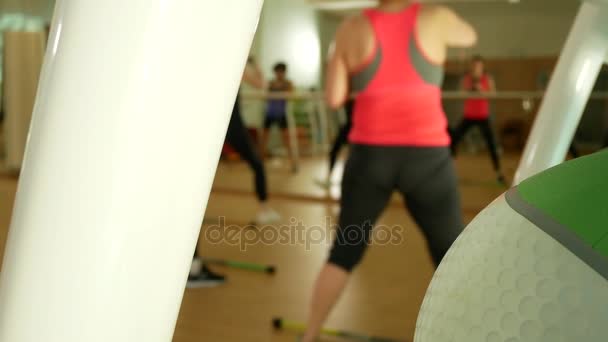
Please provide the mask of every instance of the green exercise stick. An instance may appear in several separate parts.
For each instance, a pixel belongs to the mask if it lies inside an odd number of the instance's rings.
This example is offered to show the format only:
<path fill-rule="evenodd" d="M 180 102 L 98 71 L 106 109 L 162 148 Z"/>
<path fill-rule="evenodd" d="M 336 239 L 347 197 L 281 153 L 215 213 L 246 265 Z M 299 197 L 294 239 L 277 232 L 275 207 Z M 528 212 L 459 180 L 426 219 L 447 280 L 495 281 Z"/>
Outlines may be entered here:
<path fill-rule="evenodd" d="M 320 333 L 324 335 L 340 337 L 358 341 L 379 342 L 405 342 L 402 340 L 397 340 L 395 339 L 371 336 L 345 331 L 335 329 L 323 328 Z M 306 325 L 302 324 L 302 323 L 285 320 L 281 318 L 274 318 L 272 323 L 274 328 L 278 330 L 285 330 L 294 332 L 298 333 L 302 333 L 306 331 Z"/>

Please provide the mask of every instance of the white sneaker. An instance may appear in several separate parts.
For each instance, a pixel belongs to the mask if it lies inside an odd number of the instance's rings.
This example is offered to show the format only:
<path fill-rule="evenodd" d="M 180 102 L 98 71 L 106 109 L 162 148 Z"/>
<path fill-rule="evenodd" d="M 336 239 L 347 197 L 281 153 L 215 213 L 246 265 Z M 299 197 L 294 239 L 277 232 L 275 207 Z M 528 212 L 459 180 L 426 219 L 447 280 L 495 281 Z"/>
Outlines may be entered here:
<path fill-rule="evenodd" d="M 267 210 L 269 216 L 271 221 L 277 222 L 281 220 L 281 215 L 276 211 L 271 208 Z"/>
<path fill-rule="evenodd" d="M 259 211 L 256 217 L 255 222 L 256 224 L 261 225 L 271 224 L 280 221 L 281 217 L 275 210 L 269 208 Z"/>

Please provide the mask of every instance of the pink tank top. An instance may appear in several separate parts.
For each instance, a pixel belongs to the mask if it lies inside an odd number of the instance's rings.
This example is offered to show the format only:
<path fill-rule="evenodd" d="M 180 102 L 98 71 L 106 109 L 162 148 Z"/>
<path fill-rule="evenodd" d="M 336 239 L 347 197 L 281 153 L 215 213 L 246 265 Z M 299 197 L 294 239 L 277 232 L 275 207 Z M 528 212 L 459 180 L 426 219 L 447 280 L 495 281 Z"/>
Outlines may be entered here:
<path fill-rule="evenodd" d="M 438 146 L 449 146 L 450 140 L 447 130 L 447 120 L 441 104 L 441 84 L 443 80 L 443 67 L 430 61 L 418 45 L 415 29 L 416 21 L 421 5 L 416 2 L 403 11 L 395 13 L 384 12 L 372 9 L 364 12 L 365 17 L 369 20 L 373 28 L 376 40 L 376 47 L 366 62 L 352 74 L 350 79 L 351 91 L 357 93 L 353 118 L 353 125 L 349 138 L 352 143 L 371 145 Z"/>
<path fill-rule="evenodd" d="M 470 98 L 464 101 L 464 118 L 468 119 L 479 120 L 483 120 L 488 118 L 490 113 L 490 107 L 489 100 L 485 98 Z M 479 80 L 480 87 L 485 91 L 490 90 L 490 84 L 489 77 L 484 74 Z M 473 77 L 470 75 L 466 75 L 464 79 L 464 87 L 469 90 L 473 89 Z"/>

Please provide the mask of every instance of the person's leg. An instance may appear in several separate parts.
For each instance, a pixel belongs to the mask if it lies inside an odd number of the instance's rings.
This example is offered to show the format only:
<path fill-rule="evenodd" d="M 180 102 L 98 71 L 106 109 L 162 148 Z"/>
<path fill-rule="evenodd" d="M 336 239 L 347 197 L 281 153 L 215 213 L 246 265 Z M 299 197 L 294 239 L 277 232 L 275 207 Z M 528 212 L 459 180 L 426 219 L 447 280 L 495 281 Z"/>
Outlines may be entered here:
<path fill-rule="evenodd" d="M 350 273 L 362 258 L 370 238 L 372 226 L 376 221 L 390 198 L 393 189 L 395 169 L 391 164 L 391 155 L 387 158 L 382 155 L 382 148 L 354 146 L 345 167 L 342 187 L 341 210 L 336 238 L 331 249 L 328 262 L 320 272 L 314 287 L 306 332 L 302 341 L 307 342 L 314 341 L 318 335 L 323 324 L 342 292 L 349 278 Z"/>
<path fill-rule="evenodd" d="M 451 147 L 452 155 L 456 156 L 457 152 L 458 146 L 461 140 L 472 126 L 473 122 L 470 120 L 465 118 L 461 122 L 455 129 L 451 131 Z"/>
<path fill-rule="evenodd" d="M 268 197 L 266 175 L 265 169 L 262 161 L 254 148 L 247 130 L 241 119 L 240 113 L 233 113 L 226 138 L 227 141 L 245 162 L 246 161 L 254 173 L 256 195 L 259 203 L 259 208 L 254 221 L 257 224 L 269 224 L 280 220 L 280 215 L 269 206 L 267 202 Z"/>
<path fill-rule="evenodd" d="M 199 244 L 197 243 L 194 253 L 190 271 L 189 275 L 188 280 L 189 281 L 193 280 L 200 275 L 202 266 L 202 261 L 198 251 L 199 247 Z"/>
<path fill-rule="evenodd" d="M 273 119 L 267 116 L 266 117 L 263 124 L 263 128 L 261 131 L 259 142 L 259 150 L 260 148 L 259 154 L 262 161 L 265 159 L 268 148 L 269 135 L 270 129 L 273 124 Z"/>
<path fill-rule="evenodd" d="M 283 144 L 287 148 L 288 159 L 291 164 L 293 172 L 297 172 L 297 163 L 295 159 L 292 143 L 291 137 L 289 129 L 286 115 L 280 118 L 279 118 L 277 122 L 280 129 L 281 129 L 281 133 Z M 296 129 L 296 135 L 295 139 L 297 139 L 297 128 L 295 127 L 293 128 Z"/>
<path fill-rule="evenodd" d="M 199 251 L 198 253 L 199 245 L 198 240 L 197 242 L 194 253 L 193 258 L 193 259 L 197 259 L 200 258 Z"/>
<path fill-rule="evenodd" d="M 198 251 L 199 247 L 199 243 L 197 241 L 197 244 L 194 253 L 188 280 L 190 281 L 193 280 L 199 276 L 202 270 L 202 261 Z"/>
<path fill-rule="evenodd" d="M 258 154 L 255 150 L 251 141 L 251 139 L 239 113 L 233 111 L 226 137 L 226 141 L 239 155 L 243 160 L 247 162 L 253 171 L 255 176 L 255 188 L 257 197 L 260 202 L 266 202 L 267 198 L 267 187 L 264 166 Z"/>
<path fill-rule="evenodd" d="M 404 163 L 400 177 L 399 188 L 405 199 L 407 208 L 415 221 L 421 229 L 426 238 L 433 261 L 437 266 L 443 257 L 464 227 L 462 217 L 460 198 L 453 161 L 447 148 L 430 148 L 416 151 L 411 154 L 411 162 Z"/>
<path fill-rule="evenodd" d="M 337 162 L 337 157 L 342 147 L 346 144 L 350 128 L 345 125 L 342 126 L 335 139 L 329 154 L 329 168 L 328 177 L 331 176 L 333 170 L 335 166 L 336 160 Z"/>
<path fill-rule="evenodd" d="M 489 119 L 485 120 L 480 120 L 478 124 L 484 137 L 488 149 L 491 157 L 494 169 L 497 174 L 498 180 L 503 183 L 505 182 L 504 177 L 501 170 L 500 159 L 496 143 L 495 135 L 492 129 Z"/>
<path fill-rule="evenodd" d="M 300 342 L 312 342 L 316 340 L 327 317 L 341 295 L 348 282 L 351 273 L 341 267 L 331 263 L 326 263 L 321 270 L 316 280 L 313 290 L 309 315 L 305 332 Z"/>
<path fill-rule="evenodd" d="M 577 148 L 576 147 L 574 141 L 573 141 L 570 146 L 569 148 L 569 152 L 572 156 L 574 158 L 578 158 L 580 155 Z"/>

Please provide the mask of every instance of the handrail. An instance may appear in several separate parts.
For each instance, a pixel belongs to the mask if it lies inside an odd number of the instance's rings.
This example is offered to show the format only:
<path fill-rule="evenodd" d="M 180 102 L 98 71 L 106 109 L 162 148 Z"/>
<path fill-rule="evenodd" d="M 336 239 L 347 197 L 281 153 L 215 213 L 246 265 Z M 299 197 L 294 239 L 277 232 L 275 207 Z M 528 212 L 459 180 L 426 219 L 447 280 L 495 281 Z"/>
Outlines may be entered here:
<path fill-rule="evenodd" d="M 491 93 L 485 93 L 458 91 L 444 91 L 442 94 L 442 99 L 449 100 L 461 100 L 469 98 L 483 98 L 499 100 L 516 100 L 520 99 L 524 100 L 541 99 L 545 96 L 545 91 L 503 91 Z M 241 94 L 242 98 L 248 99 L 271 100 L 279 100 L 281 99 L 293 101 L 298 100 L 323 100 L 323 93 L 318 91 L 314 92 L 308 91 L 284 92 L 252 91 L 246 91 Z M 591 94 L 591 99 L 608 99 L 608 92 L 595 92 Z"/>

